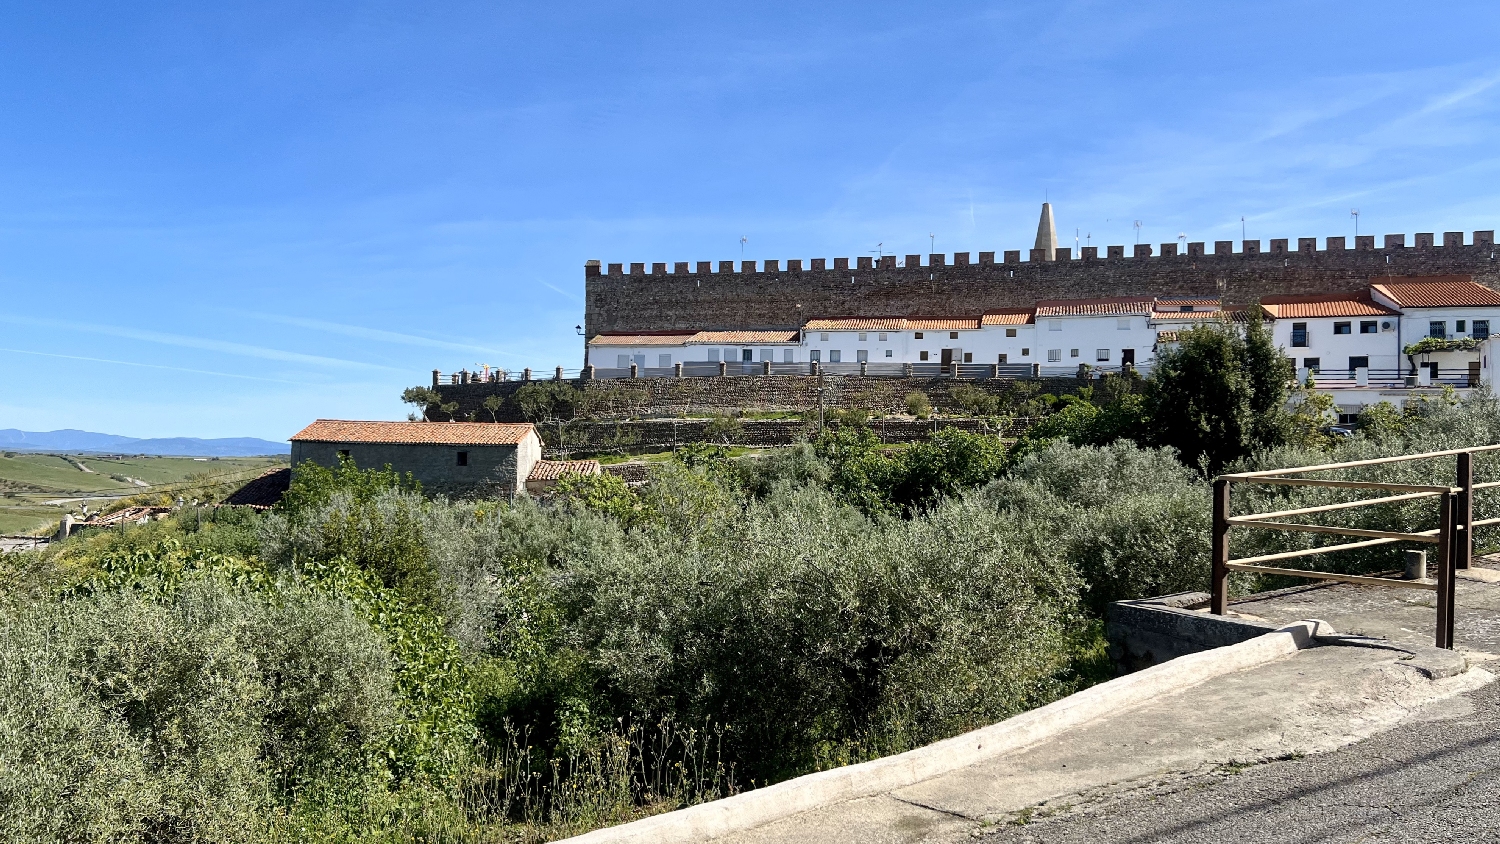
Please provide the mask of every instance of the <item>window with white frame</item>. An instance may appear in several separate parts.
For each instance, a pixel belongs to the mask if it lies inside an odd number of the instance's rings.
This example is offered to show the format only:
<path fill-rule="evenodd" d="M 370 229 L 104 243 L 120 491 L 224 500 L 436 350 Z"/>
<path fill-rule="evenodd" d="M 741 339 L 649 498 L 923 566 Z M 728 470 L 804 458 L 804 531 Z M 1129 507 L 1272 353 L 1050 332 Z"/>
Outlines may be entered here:
<path fill-rule="evenodd" d="M 829 351 L 829 363 L 837 363 L 841 362 L 841 350 L 835 349 Z"/>
<path fill-rule="evenodd" d="M 1000 353 L 998 356 L 998 364 L 1004 365 L 1008 363 L 1008 355 L 1004 353 Z"/>
<path fill-rule="evenodd" d="M 856 354 L 857 356 L 857 362 L 864 363 L 868 362 L 868 350 L 857 350 Z"/>
<path fill-rule="evenodd" d="M 925 350 L 919 352 L 919 361 L 929 361 L 929 352 Z"/>
<path fill-rule="evenodd" d="M 885 357 L 889 358 L 893 357 L 893 350 L 887 348 L 884 353 Z"/>
<path fill-rule="evenodd" d="M 1070 357 L 1075 358 L 1080 357 L 1080 350 L 1075 348 L 1070 350 Z"/>
<path fill-rule="evenodd" d="M 1008 338 L 1012 338 L 1017 337 L 1018 333 L 1017 329 L 1013 328 L 1006 328 L 1005 331 L 1005 336 Z"/>
<path fill-rule="evenodd" d="M 821 362 L 821 351 L 816 349 L 809 350 L 809 362 Z"/>
<path fill-rule="evenodd" d="M 826 341 L 829 340 L 830 336 L 828 332 L 820 332 L 820 340 Z"/>
<path fill-rule="evenodd" d="M 1030 352 L 1029 348 L 1025 348 L 1023 347 L 1021 351 L 1021 357 L 1028 357 Z"/>
<path fill-rule="evenodd" d="M 1110 349 L 1096 349 L 1096 361 L 1110 361 Z"/>
<path fill-rule="evenodd" d="M 949 331 L 949 339 L 958 339 L 960 334 L 956 331 Z"/>
<path fill-rule="evenodd" d="M 877 335 L 877 339 L 880 341 L 887 341 L 887 332 L 879 332 Z"/>
<path fill-rule="evenodd" d="M 863 342 L 867 340 L 867 332 L 858 332 L 858 340 Z"/>
<path fill-rule="evenodd" d="M 1047 352 L 1047 358 L 1049 362 L 1060 362 L 1062 359 L 1062 349 L 1049 349 Z"/>

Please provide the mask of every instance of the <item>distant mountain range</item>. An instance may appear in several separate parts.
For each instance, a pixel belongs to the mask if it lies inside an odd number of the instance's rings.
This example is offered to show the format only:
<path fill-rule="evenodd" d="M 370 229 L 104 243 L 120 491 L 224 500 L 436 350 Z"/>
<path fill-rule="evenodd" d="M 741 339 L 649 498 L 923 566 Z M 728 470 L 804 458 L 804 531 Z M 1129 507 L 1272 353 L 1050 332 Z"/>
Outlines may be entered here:
<path fill-rule="evenodd" d="M 70 429 L 45 432 L 28 432 L 15 429 L 0 429 L 0 448 L 16 451 L 43 451 L 138 454 L 145 455 L 205 457 L 241 457 L 290 453 L 290 444 L 253 438 L 229 438 L 207 439 L 184 437 L 142 439 Z"/>

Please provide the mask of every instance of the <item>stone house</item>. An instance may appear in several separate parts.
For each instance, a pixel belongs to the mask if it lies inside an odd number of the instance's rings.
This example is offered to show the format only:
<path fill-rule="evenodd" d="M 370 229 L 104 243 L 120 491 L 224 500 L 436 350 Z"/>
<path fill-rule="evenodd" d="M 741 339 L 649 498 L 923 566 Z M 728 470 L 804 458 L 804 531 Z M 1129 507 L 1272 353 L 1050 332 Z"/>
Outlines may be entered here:
<path fill-rule="evenodd" d="M 452 422 L 413 422 L 317 420 L 291 438 L 293 467 L 309 460 L 324 466 L 334 467 L 345 457 L 361 468 L 381 468 L 387 465 L 399 473 L 410 472 L 426 492 L 457 497 L 507 497 L 525 492 L 525 484 L 542 453 L 542 443 L 531 424 Z"/>

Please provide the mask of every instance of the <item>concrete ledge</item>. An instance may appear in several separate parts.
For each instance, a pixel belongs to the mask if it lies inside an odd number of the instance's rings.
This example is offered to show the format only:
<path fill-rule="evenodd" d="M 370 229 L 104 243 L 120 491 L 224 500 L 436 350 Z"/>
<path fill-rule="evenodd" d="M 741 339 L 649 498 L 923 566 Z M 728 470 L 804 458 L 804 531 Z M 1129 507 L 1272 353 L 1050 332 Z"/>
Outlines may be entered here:
<path fill-rule="evenodd" d="M 1230 616 L 1215 616 L 1187 608 L 1208 604 L 1210 595 L 1200 592 L 1188 592 L 1156 598 L 1116 602 L 1107 607 L 1105 635 L 1110 644 L 1112 657 L 1119 669 L 1133 671 L 1191 654 L 1244 642 L 1275 630 L 1276 626 L 1268 623 Z"/>
<path fill-rule="evenodd" d="M 734 796 L 566 839 L 581 844 L 623 844 L 627 842 L 697 842 L 756 827 L 823 806 L 888 792 L 1010 752 L 1022 749 L 1092 720 L 1220 676 L 1269 662 L 1315 644 L 1317 622 L 1298 622 L 1233 645 L 1181 657 L 1089 688 L 1053 703 L 978 730 L 897 755 L 809 775 Z"/>

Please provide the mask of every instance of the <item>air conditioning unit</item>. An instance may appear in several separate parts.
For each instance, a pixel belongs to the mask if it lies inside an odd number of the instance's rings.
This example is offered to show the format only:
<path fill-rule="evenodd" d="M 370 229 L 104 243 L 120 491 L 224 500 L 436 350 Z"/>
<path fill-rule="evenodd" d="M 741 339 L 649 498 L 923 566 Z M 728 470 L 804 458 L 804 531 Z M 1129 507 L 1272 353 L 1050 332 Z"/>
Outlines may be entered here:
<path fill-rule="evenodd" d="M 1391 320 L 1386 320 L 1381 322 L 1381 329 L 1383 332 L 1387 332 L 1395 330 L 1395 323 Z"/>

